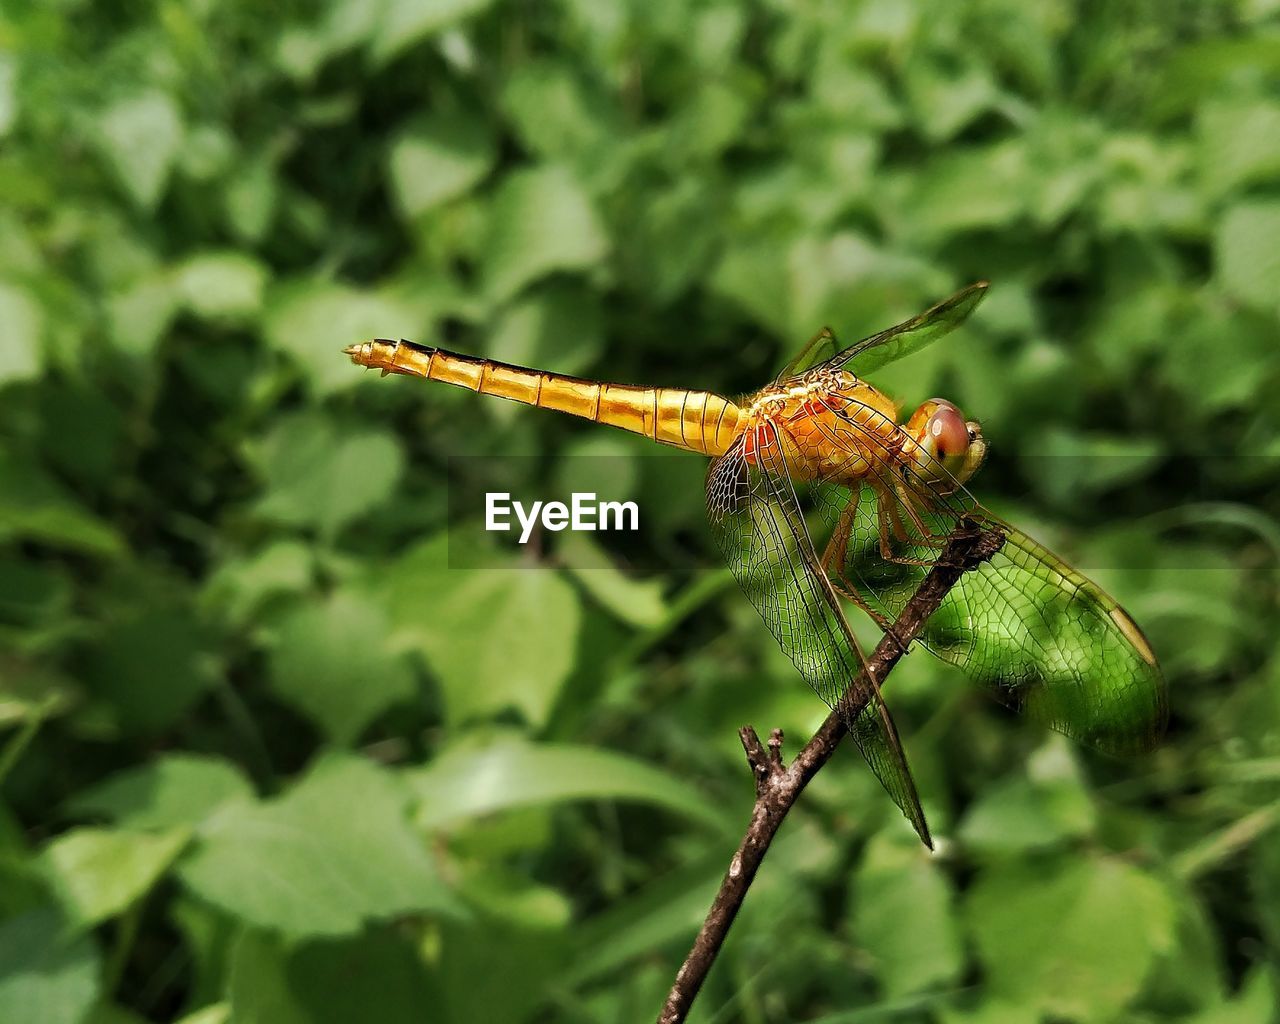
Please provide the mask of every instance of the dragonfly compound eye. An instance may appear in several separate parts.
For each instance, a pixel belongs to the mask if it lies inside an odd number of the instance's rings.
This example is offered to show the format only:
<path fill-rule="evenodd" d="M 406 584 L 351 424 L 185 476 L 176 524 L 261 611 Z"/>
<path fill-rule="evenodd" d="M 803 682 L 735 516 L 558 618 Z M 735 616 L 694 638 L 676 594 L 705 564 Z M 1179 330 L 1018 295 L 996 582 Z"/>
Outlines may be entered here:
<path fill-rule="evenodd" d="M 964 458 L 971 440 L 968 425 L 957 407 L 943 400 L 934 400 L 936 408 L 927 421 L 925 436 L 922 440 L 934 456 L 945 461 L 957 457 Z"/>
<path fill-rule="evenodd" d="M 924 479 L 945 490 L 954 488 L 956 484 L 965 482 L 979 466 L 986 451 L 979 425 L 974 421 L 966 421 L 956 405 L 944 399 L 930 399 L 917 409 L 906 425 L 906 431 L 916 443 L 915 472 Z"/>

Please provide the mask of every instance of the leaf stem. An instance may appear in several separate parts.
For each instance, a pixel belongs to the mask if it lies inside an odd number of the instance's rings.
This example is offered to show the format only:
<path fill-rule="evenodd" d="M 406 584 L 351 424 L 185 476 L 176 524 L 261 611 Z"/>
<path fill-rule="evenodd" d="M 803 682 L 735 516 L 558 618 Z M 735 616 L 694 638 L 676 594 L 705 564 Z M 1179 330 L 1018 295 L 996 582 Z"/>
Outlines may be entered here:
<path fill-rule="evenodd" d="M 692 614 L 722 591 L 733 584 L 734 578 L 730 570 L 726 568 L 699 575 L 675 596 L 661 622 L 641 632 L 622 647 L 612 660 L 610 676 L 616 676 L 633 664 L 650 649 L 660 642 Z"/>
<path fill-rule="evenodd" d="M 1172 860 L 1172 871 L 1181 879 L 1189 881 L 1233 856 L 1280 823 L 1280 801 L 1276 801 L 1244 816 L 1217 832 L 1183 851 Z"/>
<path fill-rule="evenodd" d="M 252 715 L 235 687 L 223 673 L 219 672 L 214 683 L 213 690 L 231 727 L 240 738 L 251 772 L 261 787 L 268 791 L 274 789 L 275 777 L 266 743 Z"/>
<path fill-rule="evenodd" d="M 8 741 L 0 755 L 0 787 L 2 787 L 13 769 L 37 734 L 55 703 L 54 698 L 49 698 L 46 702 L 33 708 L 19 731 Z"/>
<path fill-rule="evenodd" d="M 137 938 L 142 916 L 143 905 L 146 898 L 145 893 L 127 909 L 119 920 L 113 945 L 104 971 L 103 992 L 114 993 L 120 983 Z"/>

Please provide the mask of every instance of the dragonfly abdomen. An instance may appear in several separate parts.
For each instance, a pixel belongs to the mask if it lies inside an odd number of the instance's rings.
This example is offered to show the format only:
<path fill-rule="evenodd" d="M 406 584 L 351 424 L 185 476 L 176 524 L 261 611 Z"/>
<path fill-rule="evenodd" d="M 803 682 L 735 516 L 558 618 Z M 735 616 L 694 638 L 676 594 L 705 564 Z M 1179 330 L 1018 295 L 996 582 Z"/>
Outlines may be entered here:
<path fill-rule="evenodd" d="M 468 356 L 408 342 L 377 339 L 346 349 L 354 363 L 392 373 L 418 376 L 463 387 L 476 392 L 573 415 L 639 434 L 659 442 L 712 456 L 723 453 L 735 437 L 743 412 L 737 405 L 714 393 L 674 388 L 655 388 L 599 382 Z"/>

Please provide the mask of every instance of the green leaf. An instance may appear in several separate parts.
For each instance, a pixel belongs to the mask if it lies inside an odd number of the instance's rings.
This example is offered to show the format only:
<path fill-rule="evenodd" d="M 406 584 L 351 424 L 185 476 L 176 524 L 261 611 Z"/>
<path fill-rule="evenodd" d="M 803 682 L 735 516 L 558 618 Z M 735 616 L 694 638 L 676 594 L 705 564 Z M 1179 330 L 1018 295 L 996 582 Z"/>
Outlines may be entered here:
<path fill-rule="evenodd" d="M 967 847 L 986 852 L 1025 852 L 1048 847 L 1088 834 L 1095 826 L 1096 812 L 1066 739 L 1055 735 L 1031 758 L 1026 776 L 1019 775 L 1001 782 L 993 782 L 968 811 L 959 830 L 959 837 Z"/>
<path fill-rule="evenodd" d="M 505 739 L 478 750 L 454 750 L 409 776 L 410 783 L 422 801 L 416 817 L 420 827 L 430 830 L 517 807 L 590 799 L 607 799 L 644 802 L 662 807 L 729 833 L 734 825 L 723 809 L 686 782 L 640 761 L 609 751 L 570 745 L 532 744 Z"/>
<path fill-rule="evenodd" d="M 83 676 L 90 691 L 104 703 L 104 710 L 116 726 L 130 735 L 152 735 L 169 727 L 190 708 L 213 683 L 215 678 L 209 658 L 212 635 L 191 609 L 178 603 L 158 604 L 107 626 L 84 661 Z"/>
<path fill-rule="evenodd" d="M 269 293 L 264 328 L 266 336 L 275 348 L 288 354 L 301 367 L 312 386 L 322 394 L 361 383 L 362 374 L 341 351 L 344 347 L 374 337 L 413 338 L 424 328 L 427 318 L 423 310 L 390 295 L 323 281 L 293 282 Z"/>
<path fill-rule="evenodd" d="M 375 1020 L 380 1024 L 418 1024 L 437 1015 L 425 1010 L 438 1004 L 421 956 L 407 938 L 380 929 L 351 939 L 311 942 L 293 948 L 271 937 L 247 931 L 236 944 L 231 958 L 229 994 L 231 1011 L 235 1024 L 342 1024 L 362 1020 Z"/>
<path fill-rule="evenodd" d="M 0 387 L 12 380 L 28 379 L 39 375 L 41 367 L 41 349 L 44 326 L 44 311 L 27 292 L 10 283 L 0 280 Z"/>
<path fill-rule="evenodd" d="M 89 928 L 123 912 L 145 895 L 168 869 L 190 839 L 190 831 L 183 828 L 155 834 L 80 827 L 52 841 L 41 853 L 42 866 L 70 923 L 76 927 Z"/>
<path fill-rule="evenodd" d="M 220 1002 L 202 1008 L 180 1018 L 175 1024 L 231 1024 L 231 1004 L 227 1002 Z"/>
<path fill-rule="evenodd" d="M 876 974 L 887 996 L 897 997 L 955 981 L 964 969 L 965 960 L 959 927 L 954 913 L 952 888 L 933 855 L 915 843 L 881 834 L 873 839 L 862 859 L 854 882 L 851 907 L 858 941 L 877 962 Z"/>
<path fill-rule="evenodd" d="M 268 272 L 265 266 L 255 259 L 234 251 L 203 253 L 189 258 L 176 269 L 176 286 L 187 309 L 200 318 L 214 320 L 244 321 L 253 318 L 262 307 L 264 287 L 268 279 Z"/>
<path fill-rule="evenodd" d="M 279 205 L 279 186 L 272 163 L 266 159 L 252 159 L 238 168 L 226 189 L 225 200 L 227 219 L 237 238 L 248 243 L 258 243 L 271 227 Z"/>
<path fill-rule="evenodd" d="M 234 765 L 220 758 L 184 753 L 173 753 L 118 773 L 76 794 L 65 805 L 71 813 L 84 816 L 100 815 L 120 826 L 132 829 L 159 829 L 198 824 L 225 803 L 253 799 L 253 788 L 242 772 Z"/>
<path fill-rule="evenodd" d="M 326 538 L 336 535 L 341 528 L 389 498 L 397 486 L 403 467 L 403 457 L 398 440 L 387 432 L 368 428 L 341 433 L 329 418 L 317 412 L 308 411 L 278 419 L 274 428 L 256 447 L 254 455 L 266 485 L 266 493 L 257 506 L 258 514 L 269 520 L 291 526 L 316 527 Z"/>
<path fill-rule="evenodd" d="M 609 500 L 625 501 L 640 498 L 641 460 L 638 455 L 652 450 L 637 445 L 634 438 L 617 432 L 597 431 L 577 434 L 562 447 L 559 460 L 554 472 L 553 486 L 567 496 L 575 492 L 595 492 Z M 561 549 L 577 535 L 569 532 L 562 535 Z"/>
<path fill-rule="evenodd" d="M 1110 136 L 1101 147 L 1098 162 L 1102 177 L 1093 200 L 1096 206 L 1098 222 L 1106 234 L 1170 230 L 1179 235 L 1199 235 L 1207 228 L 1206 215 L 1200 195 L 1186 184 L 1191 156 L 1189 148 L 1165 146 L 1149 135 L 1124 133 Z M 1074 178 L 1075 187 L 1088 184 L 1086 167 L 1082 174 L 1067 173 L 1066 182 Z"/>
<path fill-rule="evenodd" d="M 245 929 L 236 918 L 223 914 L 220 909 L 179 890 L 166 908 L 171 925 L 180 932 L 182 949 L 190 956 L 186 993 L 189 1004 L 195 1006 L 218 1002 L 225 999 L 228 967 L 235 941 Z"/>
<path fill-rule="evenodd" d="M 1200 169 L 1209 187 L 1216 193 L 1225 193 L 1242 185 L 1273 180 L 1280 174 L 1280 103 L 1267 101 L 1235 102 L 1209 102 L 1197 114 Z"/>
<path fill-rule="evenodd" d="M 604 344 L 604 318 L 601 299 L 598 293 L 578 282 L 563 279 L 552 281 L 530 290 L 506 306 L 492 327 L 486 341 L 485 352 L 492 358 L 514 364 L 543 368 L 566 374 L 582 373 L 597 359 Z M 518 407 L 502 403 L 500 409 L 510 408 L 512 417 L 526 412 Z"/>
<path fill-rule="evenodd" d="M 1050 425 L 1042 431 L 1028 431 L 1028 441 L 1021 462 L 1026 474 L 1049 502 L 1067 508 L 1084 495 L 1093 496 L 1110 488 L 1139 479 L 1157 465 L 1164 453 L 1164 447 L 1158 440 L 1138 435 L 1083 434 Z"/>
<path fill-rule="evenodd" d="M 287 957 L 283 945 L 272 935 L 244 930 L 234 945 L 228 972 L 228 1004 L 232 1019 L 238 1024 L 313 1024 L 287 976 Z"/>
<path fill-rule="evenodd" d="M 176 165 L 186 178 L 203 183 L 210 183 L 225 178 L 230 171 L 236 158 L 235 143 L 229 132 L 221 126 L 207 121 L 200 121 L 189 126 L 184 135 L 182 148 Z"/>
<path fill-rule="evenodd" d="M 430 3 L 422 3 L 417 0 L 387 0 L 370 50 L 376 62 L 385 63 L 406 49 L 464 19 L 479 13 L 491 5 L 494 0 L 436 0 Z"/>
<path fill-rule="evenodd" d="M 275 692 L 317 724 L 336 744 L 347 745 L 356 740 L 370 722 L 389 707 L 411 697 L 417 691 L 414 675 L 404 658 L 388 654 L 384 643 L 385 617 L 374 600 L 351 592 L 338 592 L 318 604 L 300 605 L 277 626 L 271 658 L 271 681 Z"/>
<path fill-rule="evenodd" d="M 1274 321 L 1267 317 L 1242 313 L 1237 304 L 1224 299 L 1219 301 L 1201 303 L 1196 311 L 1178 320 L 1178 344 L 1162 346 L 1159 362 L 1160 374 L 1180 390 L 1180 402 L 1199 416 L 1233 407 L 1248 409 L 1256 404 L 1259 384 L 1280 362 L 1280 346 L 1276 346 Z M 1231 338 L 1231 344 L 1223 344 L 1223 338 Z"/>
<path fill-rule="evenodd" d="M 0 678 L 0 727 L 20 723 L 32 733 L 22 740 L 23 732 L 11 737 L 5 750 L 18 757 L 43 721 L 66 712 L 75 705 L 79 693 L 73 681 L 55 670 L 38 665 L 24 665 L 20 663 L 7 665 L 4 676 Z M 5 762 L 5 756 L 0 754 L 0 783 L 8 769 L 13 768 L 13 762 Z"/>
<path fill-rule="evenodd" d="M 81 1024 L 152 1024 L 148 1020 L 136 1013 L 123 1007 L 111 1003 L 99 1002 L 93 1008 L 88 1016 L 83 1020 Z"/>
<path fill-rule="evenodd" d="M 941 1019 L 942 1024 L 1026 1024 L 1027 1010 L 1024 1005 L 995 1000 L 985 1000 L 977 1008 L 965 1010 L 953 1010 L 943 1009 Z"/>
<path fill-rule="evenodd" d="M 686 860 L 655 877 L 637 891 L 625 894 L 579 925 L 574 932 L 575 954 L 562 983 L 576 986 L 585 980 L 609 974 L 661 948 L 676 948 L 696 934 L 724 876 L 724 856 L 721 849 L 715 849 L 696 860 Z"/>
<path fill-rule="evenodd" d="M 392 188 L 402 212 L 410 220 L 471 190 L 490 171 L 496 156 L 494 141 L 484 123 L 477 118 L 458 115 L 439 115 L 412 128 L 397 139 L 390 148 L 389 166 Z"/>
<path fill-rule="evenodd" d="M 1214 240 L 1215 271 L 1223 286 L 1229 294 L 1243 302 L 1271 313 L 1280 312 L 1280 298 L 1276 285 L 1280 278 L 1280 248 L 1275 243 L 1280 234 L 1280 200 L 1258 200 L 1238 203 L 1227 210 L 1219 223 Z"/>
<path fill-rule="evenodd" d="M 363 759 L 336 755 L 324 759 L 284 796 L 256 804 L 229 804 L 200 827 L 198 845 L 180 865 L 180 878 L 195 895 L 252 925 L 299 937 L 356 933 L 367 921 L 417 912 L 461 914 L 460 905 L 441 880 L 423 844 L 407 824 L 408 791 L 397 777 Z"/>
<path fill-rule="evenodd" d="M 1116 859 L 1077 857 L 997 865 L 984 873 L 967 895 L 965 910 L 969 928 L 976 941 L 991 995 L 1049 1014 L 1084 1020 L 1109 1020 L 1138 993 L 1156 957 L 1171 947 L 1175 932 L 1173 903 L 1162 884 L 1136 867 Z"/>
<path fill-rule="evenodd" d="M 716 292 L 736 302 L 767 329 L 784 336 L 790 333 L 793 317 L 791 293 L 786 276 L 778 272 L 779 244 L 773 240 L 748 238 L 726 250 L 707 283 Z"/>
<path fill-rule="evenodd" d="M 17 453 L 0 448 L 0 540 L 16 537 L 67 549 L 92 556 L 111 557 L 120 554 L 124 548 L 123 541 L 113 528 L 77 504 L 67 491 L 34 461 Z"/>
<path fill-rule="evenodd" d="M 511 297 L 529 283 L 555 271 L 589 270 L 603 261 L 609 249 L 604 227 L 588 195 L 567 169 L 552 165 L 514 171 L 505 179 L 494 197 L 490 213 L 487 251 L 486 286 L 490 296 L 499 302 Z"/>
<path fill-rule="evenodd" d="M 516 707 L 536 726 L 544 725 L 558 694 L 574 666 L 582 615 L 577 592 L 552 569 L 493 559 L 494 569 L 451 569 L 448 564 L 451 536 L 442 534 L 411 549 L 381 575 L 380 583 L 389 626 L 397 643 L 419 650 L 441 682 L 449 721 L 459 722 Z M 467 537 L 454 530 L 451 541 L 467 545 Z"/>
<path fill-rule="evenodd" d="M 660 580 L 636 580 L 621 572 L 601 547 L 581 533 L 570 532 L 564 537 L 557 550 L 559 557 L 584 590 L 620 620 L 638 628 L 653 627 L 664 620 L 668 609 L 663 597 L 664 583 Z"/>
<path fill-rule="evenodd" d="M 916 177 L 906 205 L 910 212 L 910 223 L 903 226 L 915 238 L 930 242 L 967 231 L 1008 227 L 1026 211 L 1029 170 L 1025 141 L 1013 139 L 980 149 L 954 149 L 933 160 Z"/>
<path fill-rule="evenodd" d="M 754 111 L 754 90 L 747 88 L 747 80 L 740 79 L 730 84 L 709 78 L 686 98 L 677 114 L 669 123 L 667 146 L 683 161 L 711 161 L 741 139 Z"/>
<path fill-rule="evenodd" d="M 927 139 L 936 142 L 945 141 L 955 135 L 999 100 L 999 92 L 986 69 L 972 64 L 955 74 L 943 73 L 934 63 L 923 61 L 907 68 L 906 84 L 916 119 Z"/>
<path fill-rule="evenodd" d="M 682 179 L 670 189 L 655 196 L 617 232 L 626 239 L 619 247 L 619 275 L 628 281 L 629 287 L 649 295 L 649 300 L 661 306 L 673 301 L 689 290 L 702 287 L 704 277 L 719 251 L 726 229 L 728 198 L 715 181 L 690 176 Z"/>
<path fill-rule="evenodd" d="M 1226 994 L 1226 969 L 1214 923 L 1210 920 L 1202 903 L 1192 891 L 1173 892 L 1176 918 L 1176 935 L 1174 947 L 1158 960 L 1146 986 L 1148 992 L 1159 993 L 1161 1004 L 1172 1009 L 1198 1010 L 1224 1001 Z"/>
<path fill-rule="evenodd" d="M 150 356 L 170 326 L 179 306 L 179 297 L 172 278 L 166 273 L 157 273 L 139 278 L 122 290 L 111 295 L 107 302 L 107 315 L 110 339 L 118 351 L 139 358 Z"/>
<path fill-rule="evenodd" d="M 500 919 L 480 921 L 479 926 L 459 926 L 446 922 L 443 929 L 438 977 L 440 1017 L 450 1021 L 536 1021 L 536 1011 L 555 997 L 552 981 L 568 962 L 570 945 L 567 932 L 559 930 L 521 928 Z M 493 964 L 503 964 L 501 984 L 475 983 L 475 978 L 486 979 Z"/>
<path fill-rule="evenodd" d="M 1280 943 L 1280 830 L 1272 829 L 1254 841 L 1248 877 L 1249 891 L 1258 908 L 1259 923 L 1263 934 L 1270 944 Z M 1280 778 L 1278 769 L 1275 778 Z"/>
<path fill-rule="evenodd" d="M 576 68 L 561 60 L 533 60 L 517 64 L 502 89 L 501 104 L 508 120 L 526 150 L 540 158 L 551 160 L 580 159 L 592 153 L 604 153 L 610 125 L 609 108 L 599 93 L 591 93 Z"/>
<path fill-rule="evenodd" d="M 207 578 L 201 597 L 202 606 L 215 612 L 236 625 L 248 625 L 264 606 L 274 599 L 301 594 L 309 590 L 315 582 L 316 556 L 307 544 L 291 539 L 284 539 L 273 542 L 253 553 L 230 559 L 217 567 Z"/>
<path fill-rule="evenodd" d="M 99 966 L 97 949 L 89 936 L 68 936 L 64 922 L 50 909 L 37 909 L 0 923 L 0 1020 L 46 1024 L 80 1024 L 99 995 Z"/>
<path fill-rule="evenodd" d="M 68 614 L 70 598 L 70 579 L 61 568 L 23 559 L 0 552 L 0 621 L 30 624 L 53 621 Z"/>
<path fill-rule="evenodd" d="M 555 888 L 537 883 L 526 874 L 497 866 L 492 858 L 470 862 L 459 881 L 459 885 L 469 904 L 492 920 L 506 922 L 517 929 L 544 930 L 551 931 L 568 927 L 575 916 L 569 898 Z"/>
<path fill-rule="evenodd" d="M 1276 1005 L 1276 986 L 1273 978 L 1265 967 L 1259 966 L 1250 972 L 1236 998 L 1207 1009 L 1186 1020 L 1186 1024 L 1254 1024 L 1273 1018 Z"/>
<path fill-rule="evenodd" d="M 153 209 L 163 193 L 174 162 L 181 149 L 184 129 L 181 115 L 173 100 L 165 93 L 153 90 L 119 101 L 107 109 L 99 118 L 99 145 L 120 184 L 138 207 L 147 210 Z"/>
<path fill-rule="evenodd" d="M 0 55 L 0 137 L 7 136 L 15 121 L 18 113 L 18 105 L 15 88 L 18 70 L 17 60 L 10 54 Z"/>

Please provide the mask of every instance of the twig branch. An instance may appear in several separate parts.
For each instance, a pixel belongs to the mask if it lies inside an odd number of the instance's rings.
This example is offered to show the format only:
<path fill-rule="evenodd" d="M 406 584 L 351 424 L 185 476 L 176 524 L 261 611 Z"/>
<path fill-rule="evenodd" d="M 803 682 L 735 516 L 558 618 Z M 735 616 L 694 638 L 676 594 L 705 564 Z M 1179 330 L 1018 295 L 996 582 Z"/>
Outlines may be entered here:
<path fill-rule="evenodd" d="M 767 751 L 751 725 L 740 729 L 740 737 L 755 778 L 757 797 L 749 823 L 699 933 L 677 975 L 657 1024 L 679 1024 L 683 1022 L 721 947 L 777 830 L 804 787 L 831 757 L 845 734 L 845 713 L 856 717 L 868 699 L 870 692 L 867 676 L 881 684 L 963 574 L 990 558 L 1005 541 L 998 530 L 964 519 L 902 612 L 867 659 L 863 671 L 843 695 L 841 711 L 833 711 L 788 768 L 781 759 L 782 731 L 772 730 Z"/>

